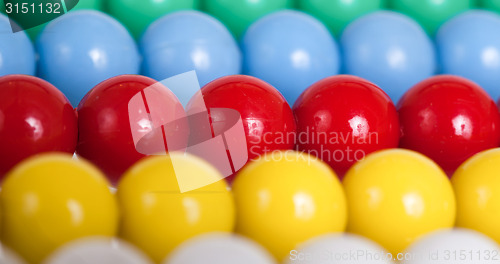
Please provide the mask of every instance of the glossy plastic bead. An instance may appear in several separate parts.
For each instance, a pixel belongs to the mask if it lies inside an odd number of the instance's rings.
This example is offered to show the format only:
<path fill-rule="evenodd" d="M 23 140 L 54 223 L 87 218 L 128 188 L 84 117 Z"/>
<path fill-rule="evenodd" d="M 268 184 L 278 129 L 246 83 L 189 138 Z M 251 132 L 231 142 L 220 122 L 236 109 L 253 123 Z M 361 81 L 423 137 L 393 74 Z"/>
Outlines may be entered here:
<path fill-rule="evenodd" d="M 389 0 L 390 6 L 393 10 L 403 13 L 410 16 L 419 22 L 426 30 L 430 35 L 434 35 L 440 26 L 452 17 L 473 7 L 475 0 L 442 0 L 438 1 L 432 0 Z"/>
<path fill-rule="evenodd" d="M 336 41 L 325 26 L 315 18 L 302 12 L 287 10 L 270 14 L 258 20 L 249 27 L 242 39 L 241 45 L 244 57 L 244 73 L 261 79 L 268 82 L 279 90 L 291 105 L 306 88 L 318 81 L 329 76 L 338 74 L 340 69 L 340 57 Z"/>
<path fill-rule="evenodd" d="M 248 164 L 238 175 L 233 185 L 233 190 L 237 211 L 237 218 L 236 231 L 256 241 L 266 247 L 275 257 L 279 261 L 285 260 L 290 254 L 300 244 L 314 237 L 334 232 L 343 232 L 347 221 L 347 211 L 345 195 L 341 185 L 334 172 L 323 162 L 307 154 L 293 151 L 274 151 Z"/>
<path fill-rule="evenodd" d="M 258 19 L 265 15 L 279 10 L 293 7 L 293 0 L 267 0 L 263 1 L 245 0 L 206 0 L 204 3 L 204 9 L 209 13 L 221 20 L 232 32 L 237 39 L 239 39 L 250 25 Z"/>
<path fill-rule="evenodd" d="M 475 82 L 488 92 L 494 100 L 500 99 L 500 91 L 498 84 L 500 81 L 500 14 L 488 11 L 480 10 L 474 10 L 458 15 L 447 22 L 441 27 L 436 36 L 436 45 L 438 52 L 440 65 L 442 73 L 462 76 Z"/>
<path fill-rule="evenodd" d="M 347 173 L 343 183 L 347 198 L 349 211 L 347 231 L 364 236 L 377 242 L 395 256 L 405 250 L 410 244 L 423 235 L 444 228 L 453 228 L 455 221 L 456 205 L 452 186 L 445 174 L 433 161 L 418 153 L 411 151 L 398 149 L 377 152 L 370 155 L 364 160 L 354 165 Z"/>
<path fill-rule="evenodd" d="M 397 111 L 390 98 L 378 87 L 370 82 L 358 77 L 345 75 L 339 75 L 324 79 L 314 84 L 303 93 L 296 102 L 293 108 L 298 127 L 297 136 L 298 149 L 318 157 L 330 165 L 341 178 L 356 161 L 364 159 L 366 155 L 378 150 L 398 147 L 400 131 Z"/>
<path fill-rule="evenodd" d="M 37 41 L 36 47 L 40 57 L 38 64 L 39 68 L 39 76 L 53 84 L 65 94 L 72 104 L 76 107 L 85 94 L 102 81 L 121 74 L 139 74 L 140 58 L 135 42 L 126 29 L 118 21 L 100 11 L 82 10 L 68 13 L 52 21 L 44 28 Z"/>
<path fill-rule="evenodd" d="M 401 147 L 417 151 L 431 158 L 443 168 L 450 176 L 462 163 L 473 155 L 481 151 L 500 146 L 500 115 L 495 103 L 481 87 L 470 81 L 460 77 L 448 75 L 443 75 L 430 78 L 418 84 L 406 93 L 398 105 L 402 136 L 400 143 Z"/>
<path fill-rule="evenodd" d="M 77 116 L 69 101 L 57 88 L 42 79 L 25 75 L 9 75 L 0 78 L 0 179 L 16 164 L 33 155 L 45 152 L 65 152 L 73 155 L 76 147 L 78 135 Z"/>
<path fill-rule="evenodd" d="M 327 25 L 332 33 L 339 35 L 348 24 L 357 18 L 363 15 L 384 8 L 386 0 L 352 0 L 348 1 L 342 0 L 298 0 L 298 7 L 302 10 L 314 16 Z"/>
<path fill-rule="evenodd" d="M 73 240 L 90 236 L 101 236 L 110 237 L 115 235 L 118 227 L 118 209 L 116 201 L 103 174 L 96 168 L 86 161 L 73 159 L 70 154 L 43 154 L 26 160 L 15 167 L 7 176 L 3 184 L 0 199 L 3 220 L 2 227 L 2 241 L 21 255 L 30 263 L 39 263 L 57 248 Z"/>

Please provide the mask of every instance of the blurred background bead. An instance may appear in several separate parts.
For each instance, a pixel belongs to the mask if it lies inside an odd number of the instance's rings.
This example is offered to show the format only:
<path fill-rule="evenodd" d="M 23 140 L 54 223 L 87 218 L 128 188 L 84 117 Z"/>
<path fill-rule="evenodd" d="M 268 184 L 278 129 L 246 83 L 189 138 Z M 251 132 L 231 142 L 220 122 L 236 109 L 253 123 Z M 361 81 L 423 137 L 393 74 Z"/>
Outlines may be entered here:
<path fill-rule="evenodd" d="M 98 11 L 83 10 L 71 12 L 50 22 L 44 29 L 38 39 L 36 47 L 40 57 L 39 62 L 39 76 L 50 82 L 62 91 L 68 98 L 75 108 L 85 94 L 100 82 L 112 77 L 123 74 L 139 74 L 140 58 L 135 42 L 128 32 L 120 23 L 109 16 Z"/>
<path fill-rule="evenodd" d="M 432 0 L 388 0 L 390 8 L 396 11 L 407 15 L 417 20 L 430 35 L 434 35 L 437 29 L 445 22 L 452 17 L 473 7 L 476 0 L 438 0 L 440 1 Z"/>
<path fill-rule="evenodd" d="M 18 74 L 35 75 L 35 66 L 36 64 L 34 48 L 30 40 L 24 31 L 13 33 L 9 19 L 6 15 L 0 14 L 0 76 L 11 74 Z"/>
<path fill-rule="evenodd" d="M 146 28 L 154 21 L 160 17 L 168 13 L 180 10 L 191 9 L 198 9 L 200 0 L 120 0 L 110 0 L 106 3 L 109 13 L 124 24 L 135 38 L 140 38 Z"/>
<path fill-rule="evenodd" d="M 479 6 L 490 10 L 493 11 L 499 12 L 500 14 L 500 0 L 477 0 L 479 4 Z"/>
<path fill-rule="evenodd" d="M 141 51 L 144 57 L 142 70 L 143 74 L 159 81 L 183 73 L 194 70 L 196 71 L 200 85 L 203 86 L 216 79 L 228 75 L 239 74 L 241 70 L 241 53 L 236 42 L 233 37 L 224 25 L 216 19 L 206 14 L 196 11 L 181 11 L 161 17 L 149 26 L 140 41 Z"/>
<path fill-rule="evenodd" d="M 373 82 L 385 91 L 395 104 L 407 90 L 420 81 L 436 73 L 436 56 L 432 42 L 423 29 L 412 19 L 404 15 L 390 11 L 379 11 L 364 16 L 351 23 L 344 31 L 341 37 L 344 73 L 358 76 Z"/>
<path fill-rule="evenodd" d="M 279 11 L 263 17 L 250 26 L 242 39 L 241 45 L 244 57 L 244 73 L 262 79 L 277 88 L 284 96 L 291 106 L 301 93 L 312 84 L 322 79 L 339 73 L 340 63 L 340 57 L 337 44 L 335 40 L 324 25 L 313 17 L 304 13 L 296 11 Z"/>
<path fill-rule="evenodd" d="M 72 155 L 75 150 L 78 137 L 77 115 L 67 98 L 55 87 L 46 81 L 32 76 L 22 75 L 7 75 L 0 78 L 0 182 L 6 172 L 18 163 L 33 155 L 48 152 L 65 152 Z"/>
<path fill-rule="evenodd" d="M 285 264 L 349 264 L 353 263 L 360 264 L 393 264 L 392 260 L 389 256 L 388 251 L 369 239 L 356 235 L 345 233 L 333 233 L 314 238 L 300 245 L 297 249 L 290 252 L 290 255 L 285 262 Z M 351 254 L 356 251 L 355 255 Z"/>
<path fill-rule="evenodd" d="M 457 75 L 467 78 L 477 83 L 483 88 L 496 100 L 500 98 L 500 15 L 489 11 L 477 10 L 473 10 L 457 16 L 447 22 L 441 27 L 436 36 L 436 45 L 438 50 L 440 67 L 443 73 Z"/>
<path fill-rule="evenodd" d="M 146 255 L 127 243 L 117 239 L 98 237 L 91 237 L 87 238 L 76 240 L 66 244 L 58 249 L 47 258 L 44 262 L 44 264 L 83 264 L 96 263 L 109 264 L 152 264 L 152 262 Z"/>

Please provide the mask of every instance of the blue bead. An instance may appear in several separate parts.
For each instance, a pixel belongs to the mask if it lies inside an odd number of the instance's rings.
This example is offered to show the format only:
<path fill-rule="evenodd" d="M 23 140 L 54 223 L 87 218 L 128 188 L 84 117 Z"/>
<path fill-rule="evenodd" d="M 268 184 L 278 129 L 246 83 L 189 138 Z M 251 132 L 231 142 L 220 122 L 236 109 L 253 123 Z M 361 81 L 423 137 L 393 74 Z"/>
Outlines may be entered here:
<path fill-rule="evenodd" d="M 439 30 L 436 36 L 436 43 L 438 50 L 440 65 L 442 73 L 458 75 L 474 81 L 480 85 L 496 100 L 500 97 L 500 16 L 493 12 L 477 10 L 472 10 L 457 16 L 445 23 Z"/>
<path fill-rule="evenodd" d="M 40 57 L 39 62 L 39 76 L 50 82 L 62 91 L 74 106 L 77 106 L 86 93 L 91 90 L 94 86 L 107 79 L 121 74 L 138 74 L 140 67 L 140 56 L 136 45 L 126 28 L 113 18 L 99 11 L 83 10 L 68 13 L 50 22 L 43 30 L 38 38 L 36 46 Z"/>
<path fill-rule="evenodd" d="M 190 71 L 195 70 L 201 86 L 223 76 L 241 74 L 241 53 L 235 40 L 226 27 L 216 19 L 198 11 L 181 11 L 169 14 L 158 19 L 149 26 L 142 37 L 140 43 L 140 48 L 144 58 L 142 70 L 143 74 L 159 81 Z"/>
<path fill-rule="evenodd" d="M 434 47 L 432 41 L 418 23 L 405 15 L 390 11 L 379 11 L 364 16 L 352 22 L 344 31 L 341 37 L 344 65 L 344 72 L 364 78 L 373 82 L 385 91 L 396 104 L 400 97 L 410 88 L 419 82 L 435 74 L 437 69 L 437 61 Z"/>
<path fill-rule="evenodd" d="M 35 75 L 35 54 L 33 46 L 30 40 L 24 31 L 13 33 L 11 27 L 8 17 L 3 14 L 0 14 L 0 76 L 11 74 L 18 74 Z"/>
<path fill-rule="evenodd" d="M 285 10 L 273 13 L 260 19 L 250 26 L 243 37 L 241 45 L 244 56 L 244 73 L 261 79 L 276 87 L 284 96 L 290 104 L 293 104 L 300 94 L 311 85 L 320 80 L 329 76 L 338 74 L 340 66 L 338 47 L 336 41 L 323 24 L 311 16 L 298 11 Z"/>

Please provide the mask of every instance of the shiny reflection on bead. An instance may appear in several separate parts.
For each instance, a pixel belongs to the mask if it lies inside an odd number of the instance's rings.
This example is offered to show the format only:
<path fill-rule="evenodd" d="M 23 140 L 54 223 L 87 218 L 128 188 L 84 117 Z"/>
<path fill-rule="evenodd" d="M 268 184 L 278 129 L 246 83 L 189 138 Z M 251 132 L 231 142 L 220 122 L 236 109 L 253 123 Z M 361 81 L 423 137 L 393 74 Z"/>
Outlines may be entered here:
<path fill-rule="evenodd" d="M 152 258 L 155 262 L 159 263 L 175 248 L 185 241 L 195 236 L 209 232 L 229 232 L 233 231 L 235 209 L 232 195 L 218 170 L 204 160 L 192 155 L 174 152 L 166 156 L 153 156 L 141 160 L 126 172 L 118 186 L 117 196 L 121 206 L 122 222 L 120 233 L 121 237 L 140 248 Z M 203 180 L 216 178 L 220 180 L 195 190 L 181 193 L 181 183 L 189 178 L 184 172 L 196 175 L 198 180 Z M 151 197 L 147 201 L 144 197 Z"/>
<path fill-rule="evenodd" d="M 330 165 L 336 172 L 341 179 L 345 173 L 353 164 L 372 152 L 383 149 L 397 147 L 399 139 L 399 126 L 396 109 L 389 97 L 376 85 L 364 79 L 348 75 L 339 75 L 326 78 L 316 83 L 303 92 L 294 105 L 293 110 L 297 121 L 298 131 L 298 149 L 317 156 Z"/>
<path fill-rule="evenodd" d="M 4 174 L 16 164 L 33 155 L 45 152 L 61 152 L 74 153 L 78 136 L 77 119 L 76 113 L 67 98 L 55 87 L 42 79 L 25 75 L 9 75 L 0 78 L 0 161 L 0 181 Z"/>
<path fill-rule="evenodd" d="M 233 190 L 237 211 L 236 232 L 255 240 L 270 250 L 277 260 L 283 260 L 301 243 L 316 236 L 333 232 L 341 232 L 345 229 L 347 209 L 345 197 L 339 181 L 334 173 L 326 164 L 307 154 L 293 151 L 273 151 L 251 162 L 239 172 L 233 185 Z"/>
<path fill-rule="evenodd" d="M 363 160 L 355 164 L 348 172 L 343 181 L 349 208 L 347 231 L 364 236 L 377 242 L 387 249 L 395 256 L 400 253 L 417 238 L 430 232 L 443 228 L 450 228 L 454 225 L 456 209 L 454 193 L 451 185 L 445 174 L 436 164 L 426 157 L 416 152 L 399 149 L 394 149 L 375 152 L 369 155 Z"/>
<path fill-rule="evenodd" d="M 456 168 L 471 156 L 481 151 L 500 146 L 500 116 L 495 103 L 482 88 L 473 82 L 461 77 L 449 75 L 442 75 L 430 78 L 416 85 L 406 93 L 398 104 L 399 117 L 403 134 L 400 143 L 400 147 L 414 150 L 422 153 L 435 161 L 451 176 Z"/>

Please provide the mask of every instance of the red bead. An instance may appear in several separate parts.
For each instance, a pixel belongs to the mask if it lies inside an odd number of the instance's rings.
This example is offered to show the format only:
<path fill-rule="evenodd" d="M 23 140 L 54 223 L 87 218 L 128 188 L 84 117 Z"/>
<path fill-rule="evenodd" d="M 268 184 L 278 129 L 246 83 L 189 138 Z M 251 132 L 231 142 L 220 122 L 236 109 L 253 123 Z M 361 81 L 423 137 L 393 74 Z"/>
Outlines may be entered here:
<path fill-rule="evenodd" d="M 56 87 L 45 81 L 35 77 L 23 75 L 8 75 L 0 78 L 0 178 L 17 163 L 32 155 L 44 152 L 65 152 L 73 154 L 75 150 L 78 135 L 77 128 L 77 117 L 75 111 L 65 96 Z"/>
<path fill-rule="evenodd" d="M 357 161 L 362 159 L 368 154 L 378 150 L 397 147 L 399 139 L 399 126 L 396 108 L 389 97 L 378 87 L 370 82 L 358 77 L 346 75 L 339 75 L 326 78 L 312 85 L 300 96 L 294 105 L 293 109 L 297 122 L 298 128 L 297 143 L 300 150 L 318 157 L 329 164 L 336 172 L 341 179 L 346 171 Z"/>
<path fill-rule="evenodd" d="M 471 156 L 483 150 L 500 146 L 500 115 L 495 103 L 481 87 L 469 80 L 457 76 L 443 75 L 430 78 L 418 84 L 409 90 L 400 100 L 398 107 L 403 136 L 400 143 L 400 147 L 414 150 L 423 153 L 439 164 L 450 176 L 458 166 Z"/>
<path fill-rule="evenodd" d="M 163 86 L 148 95 L 146 88 L 158 87 L 158 82 L 150 78 L 137 75 L 122 75 L 107 80 L 97 85 L 83 98 L 78 107 L 79 140 L 77 147 L 77 154 L 82 157 L 88 159 L 102 169 L 113 184 L 117 183 L 125 171 L 140 159 L 151 153 L 151 149 L 157 149 L 159 154 L 165 154 L 166 147 L 163 141 L 162 126 L 178 118 L 185 117 L 184 111 L 178 100 L 172 92 Z M 129 109 L 132 98 L 138 98 L 143 107 L 149 103 L 147 111 L 152 111 L 139 113 L 140 109 Z M 143 134 L 144 130 L 146 135 L 140 145 L 134 142 L 133 134 Z M 135 119 L 131 118 L 132 111 L 136 111 Z M 156 120 L 154 125 L 151 118 L 161 117 Z M 147 97 L 147 101 L 143 101 L 141 96 Z M 170 118 L 164 119 L 165 115 Z"/>
<path fill-rule="evenodd" d="M 202 88 L 202 93 L 205 104 L 208 109 L 221 108 L 227 108 L 236 110 L 240 113 L 243 123 L 247 143 L 248 159 L 251 160 L 266 152 L 277 150 L 282 150 L 293 149 L 295 145 L 294 138 L 296 131 L 296 126 L 292 111 L 290 107 L 282 95 L 273 87 L 269 84 L 261 80 L 254 77 L 242 75 L 234 75 L 220 78 L 208 84 Z M 210 112 L 212 122 L 225 119 L 222 112 Z M 232 181 L 234 175 L 225 178 L 228 182 Z M 215 131 L 216 134 L 224 131 Z"/>

